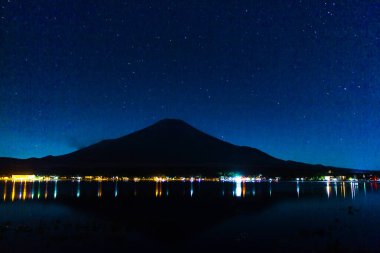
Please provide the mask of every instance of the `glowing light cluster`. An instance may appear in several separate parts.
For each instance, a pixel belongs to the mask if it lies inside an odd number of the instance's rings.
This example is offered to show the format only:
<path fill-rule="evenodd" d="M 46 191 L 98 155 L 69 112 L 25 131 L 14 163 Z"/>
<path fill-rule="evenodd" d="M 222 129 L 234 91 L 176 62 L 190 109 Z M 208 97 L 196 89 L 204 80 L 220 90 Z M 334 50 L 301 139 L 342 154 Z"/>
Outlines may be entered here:
<path fill-rule="evenodd" d="M 225 182 L 262 182 L 270 182 L 275 181 L 273 182 L 278 182 L 280 178 L 279 177 L 273 178 L 266 178 L 261 176 L 251 177 L 246 177 L 238 175 L 237 176 L 231 177 L 220 177 L 220 180 L 218 181 Z"/>
<path fill-rule="evenodd" d="M 12 175 L 12 180 L 17 181 L 32 181 L 36 180 L 36 176 L 34 175 Z"/>

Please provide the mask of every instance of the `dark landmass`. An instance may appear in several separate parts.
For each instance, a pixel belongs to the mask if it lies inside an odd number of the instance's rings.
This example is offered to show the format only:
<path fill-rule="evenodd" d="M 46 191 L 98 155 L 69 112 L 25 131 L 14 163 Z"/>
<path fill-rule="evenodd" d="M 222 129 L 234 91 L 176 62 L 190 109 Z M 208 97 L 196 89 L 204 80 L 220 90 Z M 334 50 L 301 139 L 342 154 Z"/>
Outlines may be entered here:
<path fill-rule="evenodd" d="M 68 154 L 59 156 L 49 156 L 42 158 L 19 159 L 9 158 L 0 158 L 0 172 L 4 174 L 26 173 L 68 175 L 133 175 L 137 176 L 164 175 L 179 176 L 184 175 L 195 176 L 199 175 L 206 176 L 215 176 L 231 172 L 238 172 L 250 175 L 257 174 L 272 176 L 294 177 L 333 174 L 331 175 L 344 175 L 369 172 L 321 165 L 314 165 L 278 159 L 254 148 L 234 145 L 211 136 L 200 131 L 180 120 L 174 119 L 164 119 L 148 127 L 117 139 L 106 140 Z"/>

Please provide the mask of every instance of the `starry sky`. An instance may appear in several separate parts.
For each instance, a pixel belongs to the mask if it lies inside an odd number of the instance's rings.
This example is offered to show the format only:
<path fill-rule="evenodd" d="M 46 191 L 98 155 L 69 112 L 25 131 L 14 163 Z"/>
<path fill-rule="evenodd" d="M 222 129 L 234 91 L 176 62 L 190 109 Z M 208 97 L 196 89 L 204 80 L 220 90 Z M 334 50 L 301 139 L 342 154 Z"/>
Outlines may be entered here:
<path fill-rule="evenodd" d="M 272 1 L 268 0 L 236 1 L 211 0 L 207 1 L 173 0 L 100 1 L 62 0 L 1 0 L 0 9 L 0 156 L 23 158 L 65 154 L 103 139 L 120 137 L 164 118 L 179 118 L 212 135 L 235 144 L 256 147 L 278 158 L 354 168 L 380 169 L 380 2 L 359 0 L 347 1 Z"/>

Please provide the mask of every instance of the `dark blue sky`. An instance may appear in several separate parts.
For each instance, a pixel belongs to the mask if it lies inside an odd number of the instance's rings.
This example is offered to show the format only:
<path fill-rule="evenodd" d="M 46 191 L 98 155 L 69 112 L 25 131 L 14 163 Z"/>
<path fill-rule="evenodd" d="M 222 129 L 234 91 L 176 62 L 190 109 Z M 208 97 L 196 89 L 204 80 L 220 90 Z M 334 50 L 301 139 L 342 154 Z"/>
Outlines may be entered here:
<path fill-rule="evenodd" d="M 119 137 L 167 117 L 183 119 L 201 130 L 235 144 L 253 146 L 279 158 L 357 168 L 380 169 L 380 4 L 376 1 L 242 1 L 142 1 L 92 1 L 67 0 L 43 1 L 3 0 L 0 7 L 0 156 L 25 157 L 64 154 L 102 139 Z"/>

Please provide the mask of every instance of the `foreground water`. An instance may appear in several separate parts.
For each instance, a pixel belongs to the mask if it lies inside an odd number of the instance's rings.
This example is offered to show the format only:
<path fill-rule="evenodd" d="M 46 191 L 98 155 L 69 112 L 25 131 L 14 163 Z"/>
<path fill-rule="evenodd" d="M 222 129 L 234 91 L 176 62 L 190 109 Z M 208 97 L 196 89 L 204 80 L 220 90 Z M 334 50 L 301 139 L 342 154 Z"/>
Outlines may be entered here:
<path fill-rule="evenodd" d="M 380 226 L 380 196 L 379 185 L 375 182 L 358 183 L 340 182 L 335 183 L 317 182 L 237 183 L 201 182 L 171 182 L 167 183 L 139 182 L 87 182 L 52 181 L 31 183 L 3 182 L 0 189 L 3 194 L 3 200 L 0 204 L 0 252 L 19 252 L 31 250 L 35 252 L 94 252 L 124 250 L 133 250 L 176 251 L 226 251 L 247 250 L 261 252 L 380 252 L 380 236 L 377 231 Z"/>

